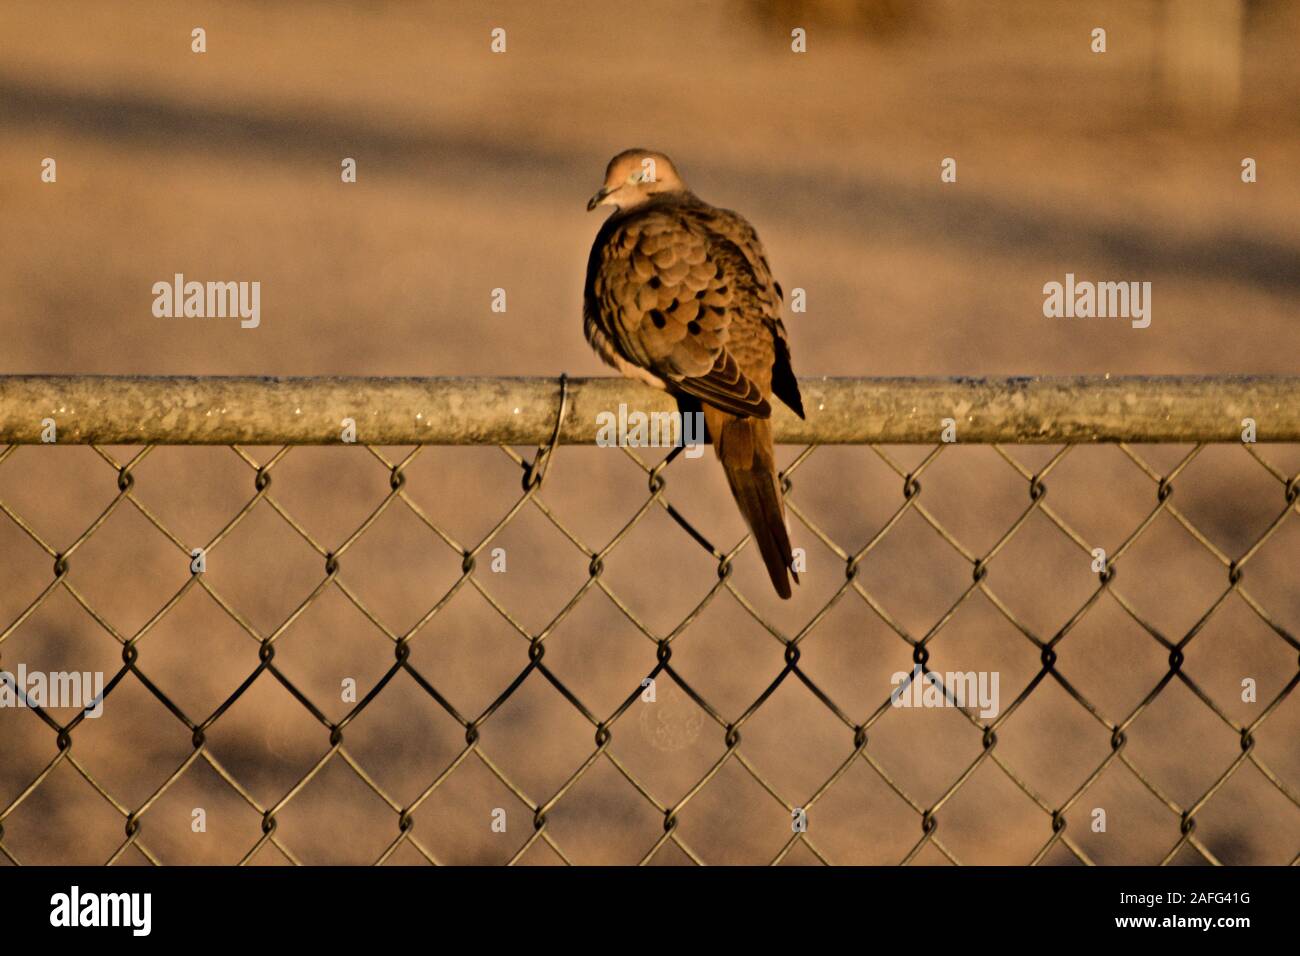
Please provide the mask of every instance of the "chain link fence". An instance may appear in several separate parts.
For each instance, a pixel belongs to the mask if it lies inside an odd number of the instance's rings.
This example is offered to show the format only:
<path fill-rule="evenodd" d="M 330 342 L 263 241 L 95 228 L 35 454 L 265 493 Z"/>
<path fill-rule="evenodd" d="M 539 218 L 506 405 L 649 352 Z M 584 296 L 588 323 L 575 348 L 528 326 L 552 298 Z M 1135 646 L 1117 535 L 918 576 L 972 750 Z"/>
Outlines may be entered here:
<path fill-rule="evenodd" d="M 619 380 L 138 379 L 16 377 L 0 380 L 0 671 L 69 661 L 76 672 L 103 667 L 102 716 L 25 699 L 0 710 L 0 857 L 17 863 L 351 862 L 1300 863 L 1297 543 L 1300 539 L 1300 379 L 804 380 L 810 419 L 777 418 L 792 536 L 808 566 L 789 606 L 773 598 L 709 453 L 695 466 L 676 448 L 591 448 L 597 412 L 618 408 L 671 409 L 667 397 Z M 930 715 L 899 709 L 888 674 L 916 669 L 945 699 Z M 255 584 L 288 602 L 253 614 L 212 571 L 248 561 Z M 999 670 L 1002 699 L 992 713 L 957 698 L 952 676 Z M 220 521 L 199 536 L 189 514 L 163 504 L 221 486 Z M 304 504 L 330 520 L 302 517 L 292 495 L 303 485 L 334 486 L 356 506 Z M 90 558 L 99 535 L 129 519 L 131 545 Z M 438 566 L 438 584 L 390 581 L 422 560 Z M 391 526 L 419 536 L 366 553 L 368 538 Z M 202 453 L 225 456 L 196 477 L 180 459 Z M 453 525 L 462 508 L 484 518 L 472 537 Z M 401 623 L 383 597 L 397 592 L 415 608 Z M 180 470 L 150 476 L 151 456 L 163 454 Z M 122 573 L 96 592 L 96 568 Z M 169 624 L 201 604 L 201 623 Z M 287 570 L 299 558 L 314 569 L 306 580 Z"/>

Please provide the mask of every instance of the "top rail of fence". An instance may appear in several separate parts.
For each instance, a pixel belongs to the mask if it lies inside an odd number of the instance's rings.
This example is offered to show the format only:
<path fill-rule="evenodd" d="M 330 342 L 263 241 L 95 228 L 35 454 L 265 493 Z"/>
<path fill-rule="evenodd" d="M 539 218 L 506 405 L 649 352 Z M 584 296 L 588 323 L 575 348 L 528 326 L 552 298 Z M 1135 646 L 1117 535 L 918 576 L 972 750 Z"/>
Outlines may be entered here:
<path fill-rule="evenodd" d="M 305 377 L 0 375 L 0 444 L 47 442 L 52 418 L 59 444 L 339 444 L 343 419 L 354 420 L 358 444 L 542 444 L 552 441 L 563 404 L 557 439 L 566 444 L 592 443 L 604 412 L 671 412 L 677 404 L 663 392 L 621 378 L 505 377 Z M 799 380 L 808 417 L 803 422 L 778 403 L 774 416 L 775 439 L 782 443 L 917 443 L 938 441 L 946 418 L 955 421 L 958 441 L 980 443 L 1240 442 L 1245 418 L 1253 419 L 1258 442 L 1300 442 L 1300 376 L 1096 376 L 983 378 L 806 378 Z"/>

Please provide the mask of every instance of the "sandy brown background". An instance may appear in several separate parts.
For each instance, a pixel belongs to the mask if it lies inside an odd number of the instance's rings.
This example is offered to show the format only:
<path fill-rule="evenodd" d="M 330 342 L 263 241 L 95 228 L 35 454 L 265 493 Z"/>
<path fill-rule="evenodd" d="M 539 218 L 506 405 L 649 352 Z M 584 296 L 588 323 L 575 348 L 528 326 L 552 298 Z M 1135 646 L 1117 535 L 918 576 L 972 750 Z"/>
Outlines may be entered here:
<path fill-rule="evenodd" d="M 786 289 L 807 289 L 809 311 L 786 317 L 799 375 L 954 375 L 1299 372 L 1300 5 L 1248 1 L 1235 31 L 1162 2 L 588 3 L 10 3 L 0 5 L 0 373 L 602 375 L 580 334 L 583 269 L 599 216 L 583 212 L 611 154 L 637 144 L 668 151 L 699 195 L 751 218 Z M 853 752 L 853 733 L 792 676 L 743 727 L 740 753 L 781 798 L 776 800 L 734 757 L 681 809 L 677 834 L 711 864 L 771 861 L 791 835 L 787 805 L 803 805 Z M 15 806 L 56 754 L 55 735 L 29 711 L 0 711 L 0 858 L 36 863 L 105 861 L 123 844 L 125 817 L 65 759 Z M 1196 816 L 1196 837 L 1223 863 L 1290 863 L 1300 851 L 1300 694 L 1291 694 L 1257 731 L 1254 754 L 1275 777 L 1246 761 Z M 189 579 L 184 556 L 128 501 L 73 555 L 67 580 L 112 629 L 134 636 Z M 132 675 L 73 736 L 72 757 L 121 808 L 138 809 L 193 752 L 189 731 Z M 257 665 L 258 643 L 194 587 L 139 643 L 139 668 L 196 722 L 211 713 Z M 411 627 L 460 577 L 460 556 L 401 505 L 387 510 L 341 560 L 339 579 L 395 634 Z M 282 799 L 329 748 L 328 731 L 266 674 L 209 730 L 207 748 L 264 808 Z M 464 730 L 402 674 L 346 730 L 345 750 L 399 806 L 414 800 L 464 749 Z M 214 550 L 206 581 L 262 635 L 278 627 L 323 578 L 322 558 L 263 501 Z M 468 586 L 413 639 L 411 661 L 463 715 L 478 716 L 526 665 L 528 642 Z M 594 751 L 594 728 L 537 672 L 483 725 L 479 751 L 535 804 L 547 802 Z M 1125 755 L 1180 809 L 1197 802 L 1241 754 L 1237 732 L 1176 680 L 1130 728 Z M 1061 806 L 1110 754 L 1110 732 L 1049 678 L 1000 728 L 996 754 L 1051 807 Z M 1296 676 L 1296 652 L 1233 594 L 1189 647 L 1184 671 L 1239 727 L 1256 719 Z M 303 863 L 373 862 L 397 836 L 399 818 L 337 755 L 277 815 L 277 838 Z M 334 721 L 344 676 L 368 689 L 393 661 L 393 643 L 333 585 L 277 641 L 276 664 Z M 716 563 L 656 506 L 607 560 L 602 579 L 657 638 L 668 633 L 716 582 Z M 414 835 L 441 862 L 507 861 L 533 833 L 532 812 L 472 753 L 416 812 Z M 60 552 L 118 495 L 113 468 L 89 448 L 22 448 L 0 463 L 0 501 Z M 229 449 L 161 448 L 137 466 L 133 494 L 187 547 L 207 543 L 254 494 L 253 470 Z M 674 665 L 727 721 L 737 719 L 783 669 L 782 646 L 725 591 L 674 644 Z M 546 664 L 595 715 L 610 715 L 654 665 L 655 643 L 595 590 L 546 639 Z M 164 863 L 237 862 L 260 838 L 259 815 L 200 759 L 145 813 L 137 839 Z M 1164 513 L 1121 560 L 1117 585 L 1166 638 L 1180 640 L 1228 586 L 1225 567 Z M 681 800 L 725 752 L 724 731 L 663 682 L 656 713 L 637 703 L 614 727 L 610 750 L 664 807 Z M 851 593 L 802 640 L 801 670 L 856 722 L 880 705 L 911 650 Z M 547 814 L 546 835 L 575 863 L 637 862 L 661 837 L 664 817 L 602 756 Z M 1167 653 L 1106 597 L 1061 645 L 1058 668 L 1109 723 L 1124 720 L 1167 672 Z M 389 492 L 386 468 L 363 450 L 297 448 L 273 469 L 274 499 L 328 550 L 344 542 Z M 406 469 L 408 494 L 460 545 L 476 546 L 519 497 L 519 468 L 498 448 L 429 448 Z M 1226 556 L 1240 557 L 1286 508 L 1282 485 L 1238 447 L 1208 448 L 1178 478 L 1174 503 Z M 792 501 L 847 552 L 864 547 L 902 503 L 902 480 L 869 448 L 821 448 L 795 472 Z M 859 581 L 913 636 L 925 634 L 969 583 L 971 567 L 913 512 L 863 562 Z M 1053 635 L 1097 587 L 1082 551 L 1036 514 L 992 563 L 987 583 L 1041 639 Z M 834 863 L 897 863 L 922 839 L 921 817 L 859 759 L 813 807 L 808 837 Z M 939 810 L 937 836 L 961 863 L 1025 863 L 1051 839 L 1051 818 L 987 760 Z M 924 474 L 922 501 L 973 555 L 987 552 L 1028 505 L 1027 484 L 989 447 L 947 449 Z M 500 534 L 510 570 L 475 577 L 532 634 L 546 627 L 587 579 L 587 557 L 530 504 Z M 1156 486 L 1116 447 L 1073 450 L 1049 477 L 1049 502 L 1093 545 L 1116 549 L 1156 506 Z M 1068 834 L 1095 863 L 1158 862 L 1179 842 L 1179 817 L 1115 762 L 1067 813 Z M 933 805 L 981 753 L 980 733 L 953 711 L 896 711 L 874 725 L 866 751 L 920 807 Z M 603 548 L 647 498 L 645 475 L 618 451 L 561 448 L 540 497 L 589 548 Z M 0 667 L 116 671 L 121 648 L 62 586 L 0 644 Z M 978 595 L 933 640 L 931 667 L 1001 671 L 1004 706 L 1038 673 L 1038 651 Z M 735 585 L 783 635 L 796 635 L 844 581 L 843 562 L 796 522 L 810 567 L 793 602 L 777 602 L 748 549 L 737 558 Z M 1044 319 L 1041 287 L 1064 276 L 1153 282 L 1152 327 Z M 150 286 L 175 274 L 262 283 L 262 326 L 153 318 Z M 1300 518 L 1294 510 L 1248 564 L 1244 585 L 1293 641 L 1300 630 Z M 670 467 L 668 497 L 711 540 L 729 549 L 744 530 L 708 457 Z M 0 515 L 0 634 L 50 584 L 52 560 L 11 518 Z M 1284 475 L 1300 471 L 1300 448 L 1260 449 Z M 1163 475 L 1190 448 L 1137 449 Z M 1236 98 L 1213 77 L 1240 53 Z M 1056 449 L 1010 448 L 1030 471 Z M 809 30 L 809 53 L 789 52 L 791 25 Z M 1189 56 L 1210 79 L 1172 82 Z M 341 157 L 358 159 L 359 182 L 339 183 Z M 938 182 L 942 157 L 958 158 L 958 183 Z M 887 450 L 907 471 L 928 448 Z M 508 29 L 508 54 L 488 52 L 494 26 Z M 58 184 L 38 181 L 43 157 L 58 159 Z M 1092 27 L 1108 29 L 1108 53 L 1089 52 Z M 1259 161 L 1259 183 L 1240 182 L 1242 157 Z M 208 53 L 190 53 L 192 27 L 207 28 Z M 1240 702 L 1242 678 L 1258 680 L 1259 704 Z M 1107 833 L 1088 832 L 1093 807 L 1107 809 Z M 540 840 L 523 862 L 561 860 Z M 193 807 L 207 809 L 208 833 L 190 832 Z M 508 313 L 489 311 L 495 287 L 508 290 Z M 494 807 L 507 810 L 507 833 L 490 832 Z M 688 859 L 670 843 L 654 862 Z M 947 861 L 931 844 L 915 860 Z M 287 860 L 271 845 L 254 862 Z M 392 861 L 422 860 L 406 843 Z M 1075 860 L 1059 843 L 1045 861 Z M 798 844 L 788 862 L 816 861 Z"/>

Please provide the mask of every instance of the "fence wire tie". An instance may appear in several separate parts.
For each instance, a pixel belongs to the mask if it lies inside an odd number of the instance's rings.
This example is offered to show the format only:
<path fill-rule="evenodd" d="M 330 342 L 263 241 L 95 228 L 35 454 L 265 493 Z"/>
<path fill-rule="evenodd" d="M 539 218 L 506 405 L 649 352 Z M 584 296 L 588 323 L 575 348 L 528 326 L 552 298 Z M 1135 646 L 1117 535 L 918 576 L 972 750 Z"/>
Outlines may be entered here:
<path fill-rule="evenodd" d="M 567 373 L 562 373 L 559 378 L 560 394 L 559 406 L 552 435 L 549 442 L 539 447 L 534 459 L 525 472 L 523 479 L 523 488 L 525 492 L 541 486 L 545 478 L 552 454 L 559 441 L 562 424 L 567 413 L 568 395 L 568 384 Z"/>

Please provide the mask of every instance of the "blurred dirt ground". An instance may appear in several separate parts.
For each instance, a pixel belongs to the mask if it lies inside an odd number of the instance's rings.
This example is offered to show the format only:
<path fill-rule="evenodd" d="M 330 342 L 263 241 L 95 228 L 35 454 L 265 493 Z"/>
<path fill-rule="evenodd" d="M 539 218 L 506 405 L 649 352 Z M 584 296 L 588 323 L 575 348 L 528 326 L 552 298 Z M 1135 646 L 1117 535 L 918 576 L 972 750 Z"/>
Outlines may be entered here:
<path fill-rule="evenodd" d="M 598 217 L 583 210 L 610 154 L 637 144 L 668 151 L 698 194 L 755 222 L 783 286 L 807 290 L 808 313 L 785 318 L 801 376 L 1298 372 L 1300 6 L 1274 1 L 1240 6 L 1240 98 L 1229 116 L 1191 109 L 1167 87 L 1171 8 L 1164 2 L 779 4 L 10 3 L 0 13 L 0 373 L 603 375 L 580 334 L 582 275 Z M 1223 863 L 1291 863 L 1300 847 L 1300 694 L 1289 694 L 1258 731 L 1250 759 L 1197 811 L 1195 837 Z M 72 755 L 123 808 L 138 809 L 193 752 L 189 732 L 132 676 L 74 733 Z M 195 588 L 141 640 L 139 668 L 192 718 L 206 717 L 256 668 L 258 644 Z M 130 505 L 117 510 L 71 560 L 68 581 L 119 634 L 141 629 L 189 578 L 182 554 Z M 263 807 L 279 802 L 328 749 L 328 731 L 266 674 L 208 732 L 208 749 Z M 459 578 L 461 557 L 403 508 L 391 509 L 341 560 L 340 577 L 391 631 L 409 629 Z M 464 730 L 402 674 L 345 731 L 346 750 L 399 806 L 416 798 L 464 749 Z M 545 803 L 593 753 L 595 728 L 536 672 L 483 726 L 480 751 L 532 801 Z M 527 664 L 528 642 L 467 587 L 412 642 L 412 662 L 462 714 L 478 716 Z M 213 553 L 207 581 L 262 634 L 276 629 L 323 578 L 321 558 L 263 501 Z M 1239 735 L 1176 678 L 1128 729 L 1125 755 L 1178 808 L 1192 806 L 1242 754 Z M 792 676 L 744 723 L 740 753 L 786 803 L 803 805 L 853 751 L 853 733 Z M 1000 728 L 995 754 L 1053 808 L 1068 800 L 1110 753 L 1110 731 L 1048 678 Z M 1184 669 L 1230 722 L 1253 722 L 1296 676 L 1296 653 L 1233 594 L 1188 647 Z M 393 662 L 392 643 L 334 586 L 278 639 L 276 662 L 329 719 L 341 718 L 340 679 L 369 688 Z M 337 756 L 277 814 L 277 836 L 302 862 L 373 862 L 397 835 L 398 817 Z M 66 549 L 118 493 L 114 470 L 89 448 L 22 448 L 0 462 L 0 500 L 57 550 Z M 670 633 L 716 580 L 716 563 L 656 508 L 607 559 L 602 579 L 657 637 Z M 123 843 L 125 819 L 64 760 L 3 821 L 2 847 L 22 862 L 103 862 Z M 134 494 L 189 547 L 205 543 L 254 495 L 254 471 L 228 449 L 160 448 L 135 468 Z M 673 664 L 727 721 L 739 718 L 783 668 L 782 645 L 724 594 L 674 642 Z M 166 863 L 237 862 L 260 836 L 260 815 L 200 760 L 149 806 L 138 839 Z M 443 862 L 508 860 L 533 832 L 532 813 L 473 755 L 415 812 L 415 835 Z M 1226 569 L 1165 512 L 1121 560 L 1117 586 L 1164 636 L 1178 641 L 1227 588 Z M 595 590 L 546 639 L 546 663 L 595 715 L 612 713 L 654 665 L 655 645 Z M 614 727 L 610 750 L 664 806 L 683 798 L 725 752 L 725 731 L 662 680 L 657 712 L 637 703 Z M 1060 644 L 1058 669 L 1109 724 L 1124 720 L 1167 673 L 1167 652 L 1106 599 Z M 867 719 L 911 650 L 852 594 L 803 639 L 800 669 L 855 722 Z M 636 862 L 663 833 L 663 816 L 603 757 L 547 812 L 546 833 L 574 862 Z M 364 450 L 295 448 L 273 469 L 273 496 L 327 549 L 343 543 L 390 489 L 388 472 Z M 1283 487 L 1240 448 L 1207 448 L 1178 476 L 1173 502 L 1226 556 L 1239 558 L 1286 508 Z M 794 472 L 792 502 L 846 551 L 863 548 L 903 502 L 902 480 L 869 448 L 820 448 Z M 862 563 L 859 581 L 911 635 L 925 634 L 970 582 L 971 566 L 911 512 Z M 1026 863 L 1051 839 L 1051 818 L 987 759 L 939 810 L 937 837 L 963 863 Z M 813 806 L 808 837 L 832 862 L 897 863 L 922 838 L 921 817 L 860 759 Z M 476 545 L 519 497 L 519 468 L 498 448 L 427 448 L 407 470 L 407 491 L 459 543 Z M 991 564 L 987 583 L 1041 639 L 1063 627 L 1096 585 L 1080 550 L 1035 514 Z M 733 757 L 680 811 L 678 834 L 708 863 L 767 862 L 790 837 L 790 815 Z M 1027 483 L 990 448 L 956 447 L 926 469 L 921 501 L 975 555 L 991 549 L 1029 503 Z M 1119 448 L 1076 448 L 1051 473 L 1048 500 L 1091 544 L 1114 551 L 1156 506 L 1156 486 Z M 1180 841 L 1179 817 L 1115 761 L 1067 811 L 1068 835 L 1097 863 L 1156 862 Z M 530 505 L 501 532 L 510 570 L 475 576 L 532 633 L 546 627 L 587 579 L 588 559 Z M 866 753 L 922 808 L 939 799 L 981 753 L 981 733 L 948 710 L 888 712 L 872 729 Z M 541 497 L 586 545 L 603 547 L 646 499 L 646 477 L 626 456 L 602 449 L 561 448 Z M 117 670 L 121 649 L 64 588 L 0 643 L 0 668 Z M 1039 652 L 978 595 L 933 640 L 931 668 L 1001 671 L 1004 708 L 1039 672 Z M 793 602 L 777 602 L 749 548 L 736 559 L 735 586 L 787 636 L 807 625 L 843 581 L 843 561 L 795 521 L 810 566 Z M 1153 325 L 1044 319 L 1041 286 L 1065 275 L 1153 283 Z M 262 282 L 262 327 L 151 316 L 153 282 L 186 277 Z M 1300 516 L 1293 510 L 1247 566 L 1243 585 L 1293 639 L 1300 631 Z M 668 496 L 711 541 L 730 546 L 744 531 L 709 455 L 668 468 Z M 0 709 L 0 815 L 56 755 L 55 735 L 29 711 Z M 0 517 L 0 634 L 50 584 L 52 560 L 14 521 Z M 1136 452 L 1164 475 L 1192 449 L 1142 446 Z M 1300 472 L 1300 447 L 1260 449 L 1284 475 Z M 1056 449 L 1008 448 L 1032 472 Z M 548 864 L 561 858 L 541 840 L 522 859 Z M 808 54 L 789 52 L 791 26 L 807 27 Z M 906 471 L 929 449 L 889 448 Z M 358 183 L 339 183 L 341 157 L 358 159 Z M 489 53 L 489 30 L 507 28 L 508 53 Z M 1088 51 L 1093 27 L 1108 29 L 1108 53 Z M 192 27 L 208 30 L 208 53 L 189 52 Z M 1259 704 L 1239 701 L 1244 677 L 1259 681 Z M 938 182 L 945 156 L 958 159 L 958 183 Z M 45 156 L 58 160 L 57 185 L 38 181 Z M 1258 160 L 1259 183 L 1239 181 L 1245 156 Z M 208 833 L 190 832 L 193 807 L 208 810 Z M 1107 809 L 1107 833 L 1089 831 L 1093 807 Z M 490 311 L 492 289 L 507 289 L 508 312 Z M 507 810 L 507 833 L 490 830 L 495 807 Z M 671 843 L 655 862 L 687 860 Z M 931 844 L 915 860 L 947 862 Z M 287 859 L 268 845 L 255 863 Z M 1074 861 L 1059 843 L 1045 861 Z M 798 845 L 787 862 L 816 861 Z M 420 861 L 409 844 L 392 861 Z"/>

